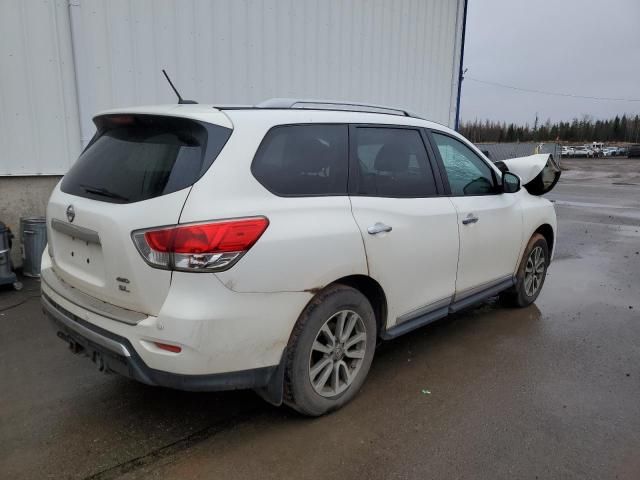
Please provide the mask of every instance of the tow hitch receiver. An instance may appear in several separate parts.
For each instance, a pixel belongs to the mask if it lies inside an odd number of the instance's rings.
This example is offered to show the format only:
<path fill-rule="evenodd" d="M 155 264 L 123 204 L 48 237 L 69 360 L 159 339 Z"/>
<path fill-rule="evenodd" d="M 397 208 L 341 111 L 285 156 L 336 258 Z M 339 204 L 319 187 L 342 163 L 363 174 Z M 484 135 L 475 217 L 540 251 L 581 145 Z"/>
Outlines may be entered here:
<path fill-rule="evenodd" d="M 66 342 L 67 342 L 68 346 L 72 353 L 76 354 L 80 354 L 84 351 L 84 347 L 78 343 L 76 342 L 69 336 L 58 330 L 57 335 L 58 337 Z"/>
<path fill-rule="evenodd" d="M 106 371 L 105 364 L 103 357 L 101 353 L 97 351 L 94 351 L 92 356 L 92 360 L 95 365 L 100 372 L 104 372 Z"/>
<path fill-rule="evenodd" d="M 85 347 L 76 341 L 70 336 L 60 331 L 58 331 L 56 335 L 67 343 L 72 353 L 86 356 L 90 358 L 100 372 L 107 372 L 106 363 L 103 356 L 101 352 L 94 350 L 87 351 Z"/>

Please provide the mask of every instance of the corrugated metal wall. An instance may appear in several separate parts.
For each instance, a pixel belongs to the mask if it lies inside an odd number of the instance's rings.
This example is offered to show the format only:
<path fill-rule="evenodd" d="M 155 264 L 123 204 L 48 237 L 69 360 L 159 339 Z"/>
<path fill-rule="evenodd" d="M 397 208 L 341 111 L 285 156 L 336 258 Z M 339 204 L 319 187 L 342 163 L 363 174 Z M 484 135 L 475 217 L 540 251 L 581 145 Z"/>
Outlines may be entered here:
<path fill-rule="evenodd" d="M 16 0 L 3 0 L 2 10 L 19 10 L 14 19 L 2 19 L 3 33 L 5 24 L 20 23 L 22 27 L 23 48 L 35 47 L 29 37 L 37 37 L 47 53 L 57 44 L 59 51 L 74 54 L 82 141 L 86 144 L 93 132 L 92 115 L 97 111 L 117 106 L 175 102 L 175 97 L 161 74 L 161 69 L 166 68 L 184 97 L 204 103 L 255 103 L 270 97 L 301 97 L 345 99 L 403 106 L 441 123 L 453 124 L 463 0 L 70 0 L 68 19 L 48 2 L 44 2 L 51 18 L 45 18 L 43 2 L 27 1 L 35 12 L 30 12 Z M 46 161 L 38 151 L 20 156 L 22 171 L 30 173 L 61 173 L 68 164 L 59 159 Z M 46 106 L 48 119 L 57 119 L 66 103 L 58 85 L 56 94 L 51 87 L 28 100 Z M 31 51 L 34 58 L 21 61 L 25 79 L 39 76 L 39 65 L 56 56 Z M 13 130 L 42 133 L 45 124 L 36 121 L 32 126 Z M 11 167 L 3 157 L 1 173 L 17 173 L 18 169 Z M 69 23 L 73 49 L 66 50 L 68 33 L 60 34 Z M 75 85 L 67 70 L 58 75 L 66 84 Z M 21 112 L 19 100 L 12 99 L 12 111 Z M 57 17 L 57 39 L 49 30 Z M 47 103 L 42 96 L 58 95 L 54 103 Z M 62 132 L 45 133 L 47 137 L 63 137 Z M 66 117 L 70 125 L 77 117 Z M 67 133 L 68 142 L 77 141 Z M 24 91 L 23 98 L 35 90 Z M 32 141 L 27 137 L 21 145 Z M 3 115 L 2 122 L 10 120 Z"/>
<path fill-rule="evenodd" d="M 64 174 L 80 152 L 80 133 L 67 0 L 0 0 L 0 175 Z"/>

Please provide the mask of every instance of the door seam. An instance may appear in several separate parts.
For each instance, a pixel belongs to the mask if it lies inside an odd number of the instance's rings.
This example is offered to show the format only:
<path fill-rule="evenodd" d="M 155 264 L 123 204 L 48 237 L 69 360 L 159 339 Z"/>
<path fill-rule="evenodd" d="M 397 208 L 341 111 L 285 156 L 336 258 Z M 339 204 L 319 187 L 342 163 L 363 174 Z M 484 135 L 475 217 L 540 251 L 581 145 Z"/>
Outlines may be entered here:
<path fill-rule="evenodd" d="M 454 209 L 456 216 L 456 221 L 458 245 L 458 251 L 456 267 L 456 273 L 454 285 L 454 290 L 452 293 L 452 298 L 454 297 L 457 291 L 459 270 L 460 265 L 460 261 L 462 250 L 461 240 L 460 221 L 458 208 L 456 206 L 451 197 L 446 197 L 449 201 Z"/>
<path fill-rule="evenodd" d="M 367 269 L 367 274 L 370 278 L 371 272 L 369 261 L 368 254 L 365 243 L 363 232 L 358 223 L 356 219 L 353 210 L 352 198 L 349 194 L 348 196 L 349 205 L 351 216 L 358 230 L 359 231 L 365 258 Z"/>

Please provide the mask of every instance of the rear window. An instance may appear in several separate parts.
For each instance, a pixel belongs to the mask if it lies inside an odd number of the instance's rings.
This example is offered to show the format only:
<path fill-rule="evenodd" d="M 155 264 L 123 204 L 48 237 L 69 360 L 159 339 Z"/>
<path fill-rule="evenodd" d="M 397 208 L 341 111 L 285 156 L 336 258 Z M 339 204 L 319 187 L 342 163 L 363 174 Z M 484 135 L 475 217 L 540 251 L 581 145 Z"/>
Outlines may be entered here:
<path fill-rule="evenodd" d="M 335 125 L 291 125 L 274 127 L 267 133 L 258 150 L 252 164 L 252 173 L 263 186 L 276 195 L 285 196 L 347 195 L 348 145 L 348 126 Z"/>
<path fill-rule="evenodd" d="M 65 193 L 112 203 L 132 203 L 168 194 L 190 186 L 204 174 L 218 155 L 231 134 L 231 129 L 186 119 L 145 115 L 117 115 L 96 118 L 97 134 L 61 182 L 61 190 Z"/>

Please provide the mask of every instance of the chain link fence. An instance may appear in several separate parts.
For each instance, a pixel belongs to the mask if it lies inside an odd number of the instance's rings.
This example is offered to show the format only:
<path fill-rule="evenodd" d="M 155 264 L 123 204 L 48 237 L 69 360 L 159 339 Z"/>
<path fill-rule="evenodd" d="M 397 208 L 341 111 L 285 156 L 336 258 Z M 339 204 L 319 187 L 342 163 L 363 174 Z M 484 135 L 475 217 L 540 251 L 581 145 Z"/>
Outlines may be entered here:
<path fill-rule="evenodd" d="M 528 156 L 537 153 L 551 153 L 556 161 L 560 161 L 561 148 L 561 144 L 551 143 L 541 143 L 529 142 L 527 143 L 478 143 L 475 145 L 493 161 L 500 161 L 512 158 Z"/>

